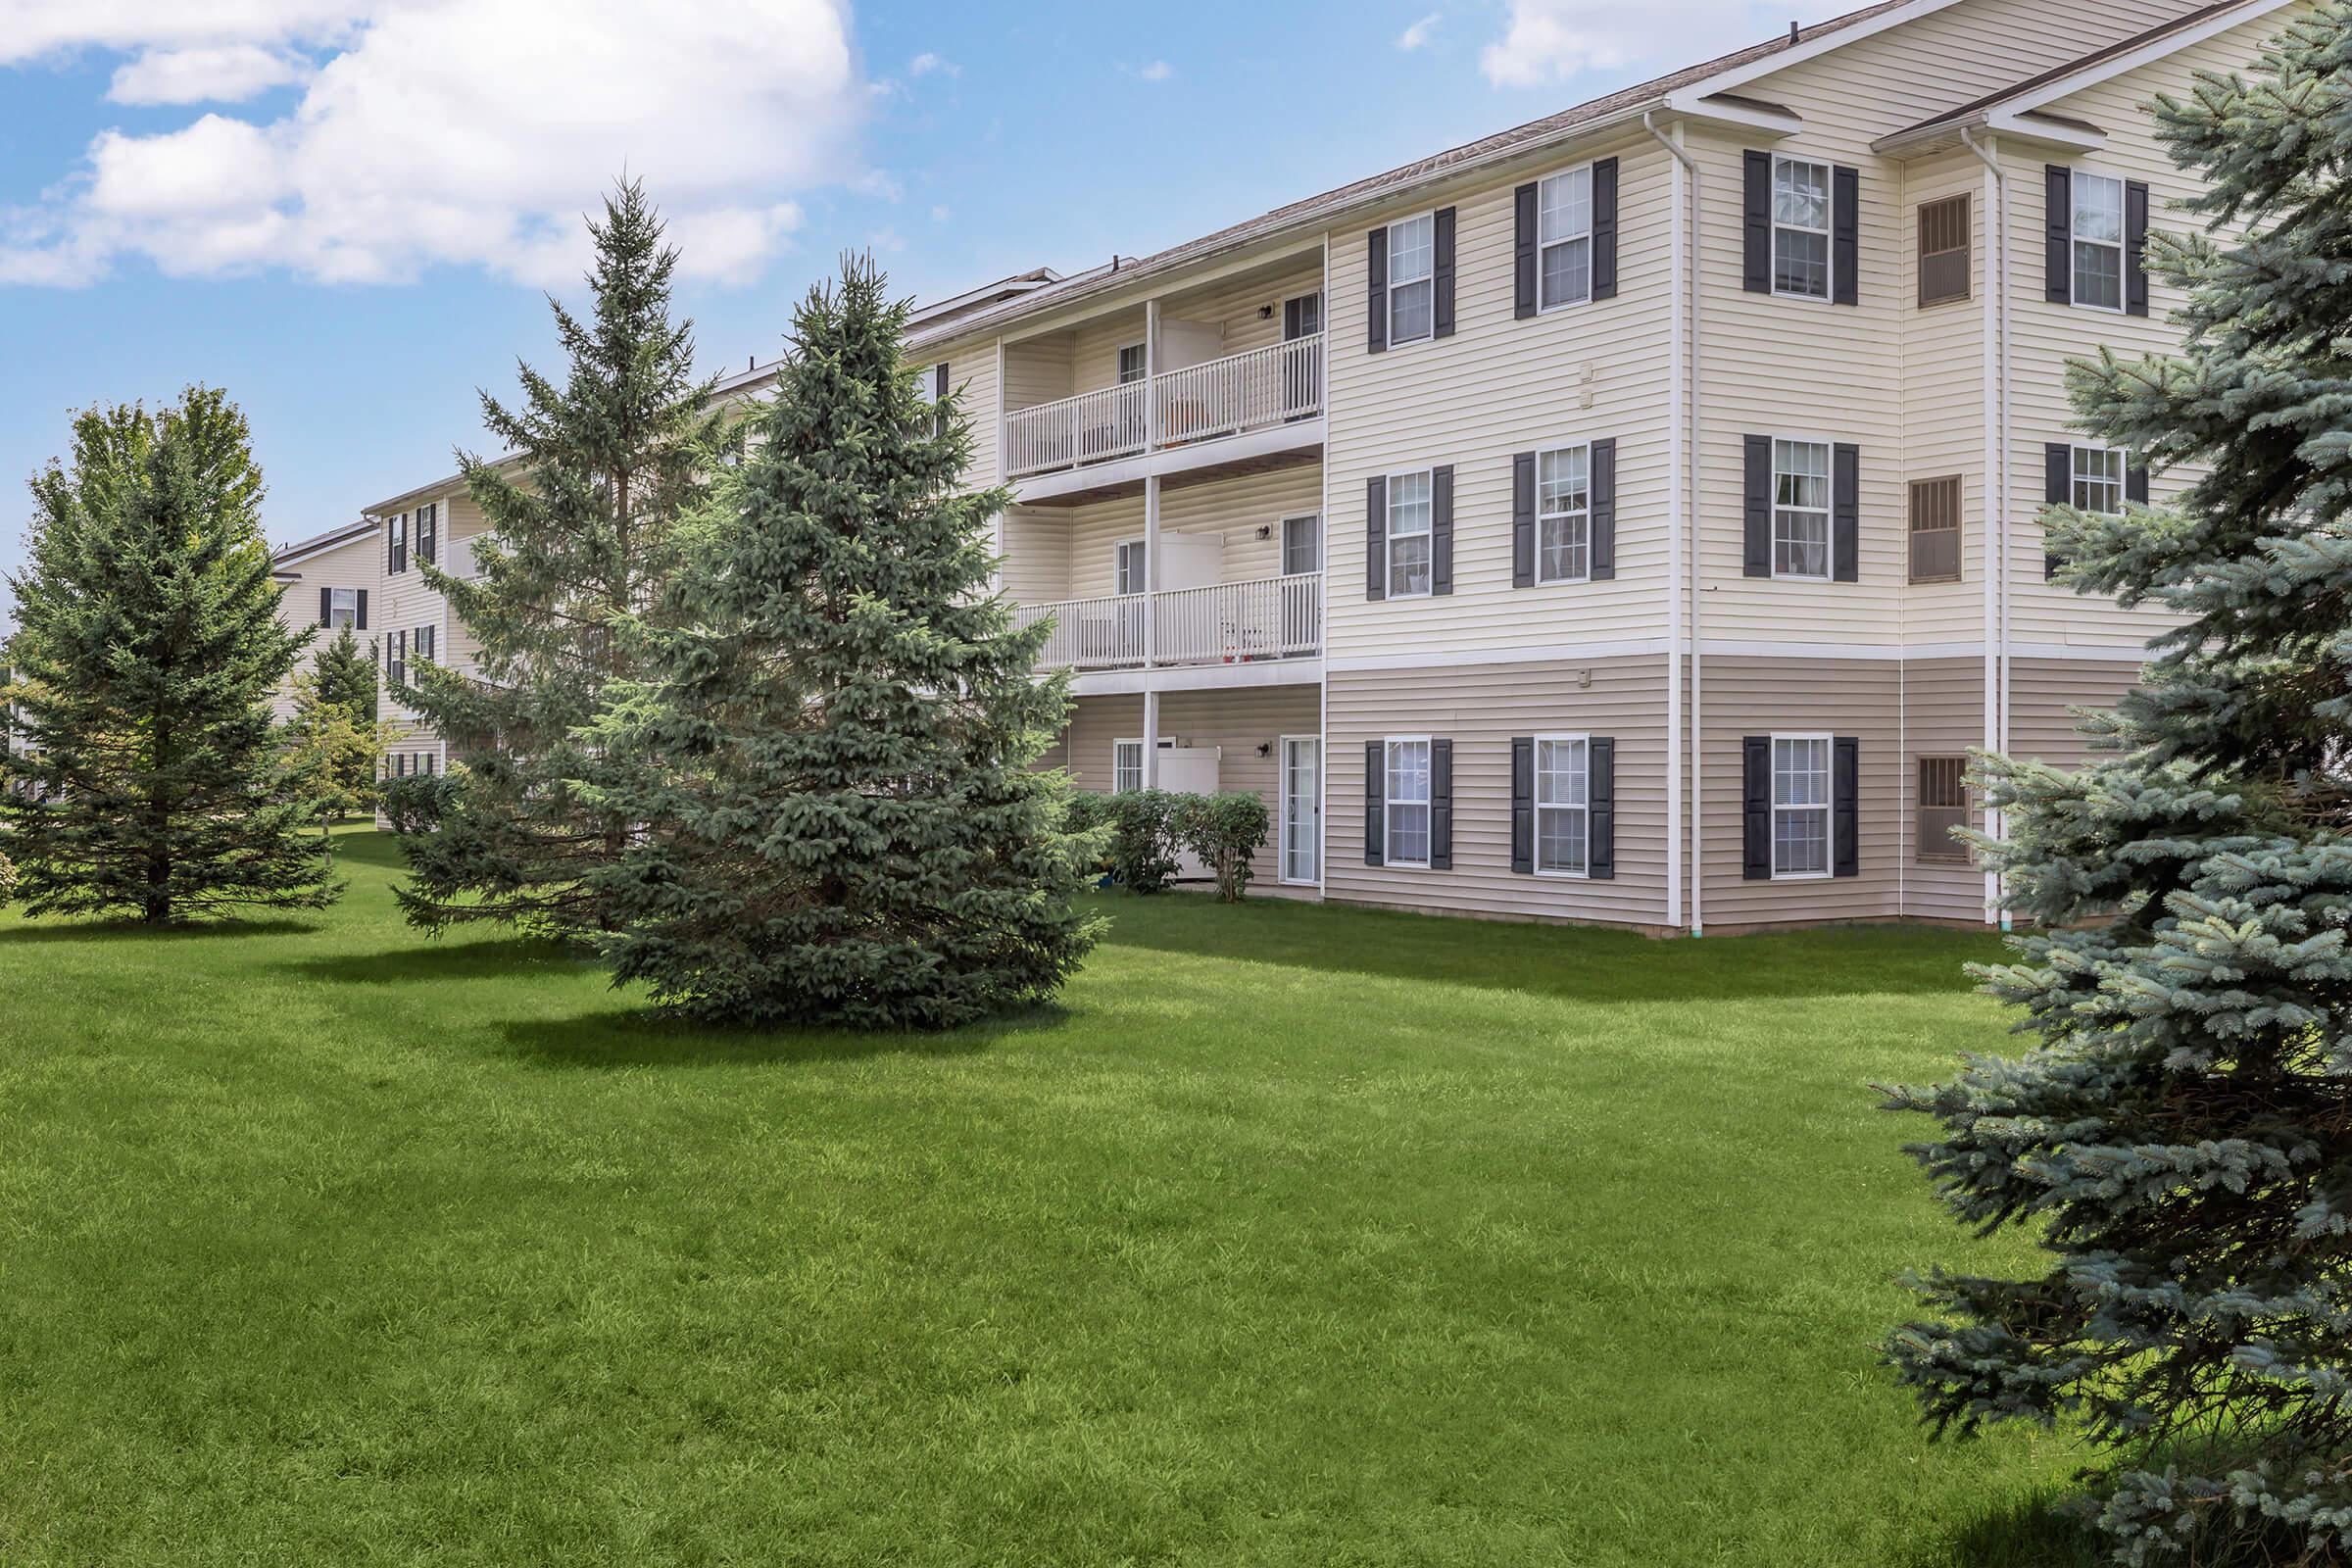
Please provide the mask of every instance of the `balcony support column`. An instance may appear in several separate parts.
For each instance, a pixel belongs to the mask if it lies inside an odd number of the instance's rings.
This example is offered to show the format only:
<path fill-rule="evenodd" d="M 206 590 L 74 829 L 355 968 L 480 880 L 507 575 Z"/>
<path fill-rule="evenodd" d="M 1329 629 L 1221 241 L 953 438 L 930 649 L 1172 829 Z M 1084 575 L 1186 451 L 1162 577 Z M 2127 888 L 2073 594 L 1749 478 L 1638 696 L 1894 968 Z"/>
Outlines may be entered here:
<path fill-rule="evenodd" d="M 1144 696 L 1143 750 L 1143 788 L 1155 790 L 1158 786 L 1157 760 L 1159 718 L 1159 694 L 1155 686 L 1148 686 Z"/>
<path fill-rule="evenodd" d="M 1145 422 L 1143 451 L 1148 454 L 1157 449 L 1160 444 L 1160 429 L 1157 416 L 1158 341 L 1160 333 L 1160 310 L 1157 296 L 1146 301 L 1147 329 L 1145 342 L 1144 408 Z"/>

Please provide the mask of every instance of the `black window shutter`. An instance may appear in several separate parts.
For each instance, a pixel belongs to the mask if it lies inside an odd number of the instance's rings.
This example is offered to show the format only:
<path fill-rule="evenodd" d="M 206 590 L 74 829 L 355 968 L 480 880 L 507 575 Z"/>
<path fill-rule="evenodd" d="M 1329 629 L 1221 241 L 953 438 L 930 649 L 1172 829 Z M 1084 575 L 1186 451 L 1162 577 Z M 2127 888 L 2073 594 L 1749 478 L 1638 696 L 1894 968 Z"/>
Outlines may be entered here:
<path fill-rule="evenodd" d="M 436 563 L 438 558 L 438 503 L 425 509 L 419 514 L 422 530 L 421 536 L 423 543 L 421 559 L 428 563 Z"/>
<path fill-rule="evenodd" d="M 1432 595 L 1450 595 L 1453 591 L 1453 520 L 1454 469 L 1449 464 L 1433 467 L 1431 489 Z"/>
<path fill-rule="evenodd" d="M 2125 497 L 2127 501 L 2144 505 L 2150 503 L 2149 472 L 2145 466 L 2132 464 L 2127 460 Z"/>
<path fill-rule="evenodd" d="M 1511 871 L 1516 874 L 1532 874 L 1534 869 L 1534 738 L 1517 736 L 1511 742 Z"/>
<path fill-rule="evenodd" d="M 368 626 L 368 591 L 364 588 L 356 591 L 355 629 L 366 630 Z"/>
<path fill-rule="evenodd" d="M 1368 236 L 1367 271 L 1368 287 L 1368 352 L 1376 354 L 1384 352 L 1388 345 L 1388 324 L 1389 307 L 1387 285 L 1388 248 L 1388 229 L 1383 226 L 1372 229 Z"/>
<path fill-rule="evenodd" d="M 1832 213 L 1833 303 L 1846 306 L 1858 305 L 1859 256 L 1858 233 L 1858 169 L 1838 165 L 1833 169 L 1833 194 Z"/>
<path fill-rule="evenodd" d="M 331 625 L 332 589 L 323 586 L 320 590 L 320 608 L 318 621 L 318 626 L 325 627 Z"/>
<path fill-rule="evenodd" d="M 1859 449 L 1855 444 L 1838 443 L 1833 447 L 1833 581 L 1858 582 Z"/>
<path fill-rule="evenodd" d="M 1526 318 L 1538 315 L 1538 183 L 1531 182 L 1515 187 L 1514 194 L 1514 318 Z"/>
<path fill-rule="evenodd" d="M 1433 286 L 1432 336 L 1438 338 L 1452 336 L 1455 329 L 1455 255 L 1456 209 L 1448 207 L 1436 212 L 1433 222 Z"/>
<path fill-rule="evenodd" d="M 1609 580 L 1615 577 L 1614 544 L 1616 455 L 1614 438 L 1592 441 L 1590 450 L 1589 493 L 1590 514 L 1590 576 L 1595 580 Z"/>
<path fill-rule="evenodd" d="M 1589 833 L 1588 868 L 1591 878 L 1603 880 L 1614 879 L 1614 739 L 1594 736 L 1588 741 L 1588 819 Z"/>
<path fill-rule="evenodd" d="M 399 569 L 398 553 L 394 520 L 388 519 L 385 524 L 386 565 L 387 574 L 397 573 Z"/>
<path fill-rule="evenodd" d="M 1840 878 L 1858 876 L 1858 738 L 1834 737 L 1833 773 L 1833 828 L 1834 875 Z"/>
<path fill-rule="evenodd" d="M 1435 738 L 1430 744 L 1430 829 L 1429 867 L 1434 870 L 1452 869 L 1451 835 L 1453 812 L 1451 789 L 1451 740 Z"/>
<path fill-rule="evenodd" d="M 1771 742 L 1769 735 L 1743 737 L 1742 813 L 1743 841 L 1742 877 L 1747 880 L 1769 880 L 1772 874 Z"/>
<path fill-rule="evenodd" d="M 1385 475 L 1367 480 L 1366 540 L 1367 565 L 1367 599 L 1373 601 L 1386 600 L 1387 567 L 1385 540 L 1386 493 Z"/>
<path fill-rule="evenodd" d="M 2072 461 L 2071 446 L 2060 443 L 2045 444 L 2045 503 L 2049 505 L 2065 505 L 2071 498 Z M 2053 578 L 2062 563 L 2058 555 L 2045 553 L 2045 581 Z"/>
<path fill-rule="evenodd" d="M 1772 526 L 1773 442 L 1770 436 L 1750 435 L 1745 437 L 1744 500 L 1744 576 L 1769 578 L 1772 574 Z"/>
<path fill-rule="evenodd" d="M 2126 310 L 2129 315 L 2142 317 L 2149 316 L 2149 283 L 2145 264 L 2150 202 L 2149 186 L 2143 182 L 2126 182 L 2125 225 L 2126 250 L 2125 261 Z"/>
<path fill-rule="evenodd" d="M 2071 304 L 2071 173 L 2064 166 L 2045 165 L 2045 298 L 2049 303 Z"/>
<path fill-rule="evenodd" d="M 1772 288 L 1771 238 L 1772 157 L 1767 153 L 1750 149 L 1744 156 L 1743 291 L 1769 294 Z"/>
<path fill-rule="evenodd" d="M 1372 741 L 1365 744 L 1365 803 L 1364 825 L 1365 864 L 1376 866 L 1384 864 L 1385 742 Z"/>
<path fill-rule="evenodd" d="M 1515 454 L 1512 461 L 1512 585 L 1515 590 L 1535 586 L 1536 555 L 1536 453 Z"/>
<path fill-rule="evenodd" d="M 1592 276 L 1591 297 L 1595 300 L 1611 299 L 1617 295 L 1618 268 L 1618 207 L 1619 162 L 1614 157 L 1595 161 L 1592 176 Z"/>
<path fill-rule="evenodd" d="M 933 390 L 935 400 L 945 403 L 949 393 L 950 364 L 942 361 L 933 368 Z"/>

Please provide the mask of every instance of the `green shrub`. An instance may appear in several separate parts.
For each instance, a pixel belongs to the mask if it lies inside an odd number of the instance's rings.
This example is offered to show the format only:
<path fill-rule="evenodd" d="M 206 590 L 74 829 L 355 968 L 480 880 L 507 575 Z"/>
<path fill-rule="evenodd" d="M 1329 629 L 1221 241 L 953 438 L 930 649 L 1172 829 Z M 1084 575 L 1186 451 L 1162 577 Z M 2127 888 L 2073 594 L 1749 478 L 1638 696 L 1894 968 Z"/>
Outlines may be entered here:
<path fill-rule="evenodd" d="M 1252 875 L 1252 856 L 1268 841 L 1271 817 L 1261 797 L 1252 792 L 1229 791 L 1176 796 L 1170 821 L 1170 835 L 1176 844 L 1198 857 L 1214 871 L 1218 897 L 1224 902 L 1241 902 Z"/>
<path fill-rule="evenodd" d="M 1179 797 L 1157 789 L 1125 791 L 1104 797 L 1112 828 L 1108 854 L 1114 878 L 1136 894 L 1162 892 L 1176 871 L 1175 843 L 1170 831 L 1171 816 Z"/>

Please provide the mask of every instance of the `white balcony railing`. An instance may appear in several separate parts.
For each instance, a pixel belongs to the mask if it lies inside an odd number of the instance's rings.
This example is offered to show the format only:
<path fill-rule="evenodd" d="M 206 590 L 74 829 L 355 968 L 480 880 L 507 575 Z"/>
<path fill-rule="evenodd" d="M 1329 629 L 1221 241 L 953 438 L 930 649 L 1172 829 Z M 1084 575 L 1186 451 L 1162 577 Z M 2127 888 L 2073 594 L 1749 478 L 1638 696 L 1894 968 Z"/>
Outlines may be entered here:
<path fill-rule="evenodd" d="M 1141 380 L 1005 414 L 1004 426 L 1005 473 L 1012 478 L 1133 456 L 1151 450 L 1219 438 L 1312 416 L 1323 411 L 1324 338 L 1316 334 L 1165 372 L 1152 379 L 1150 403 L 1157 407 L 1157 435 L 1151 432 L 1145 382 Z"/>
<path fill-rule="evenodd" d="M 1084 670 L 1238 663 L 1313 655 L 1320 651 L 1323 601 L 1321 573 L 1303 573 L 1142 595 L 1113 596 L 1019 607 L 1017 620 L 1022 627 L 1051 616 L 1054 626 L 1037 662 L 1040 671 L 1067 667 Z M 1152 618 L 1147 644 L 1147 604 Z"/>

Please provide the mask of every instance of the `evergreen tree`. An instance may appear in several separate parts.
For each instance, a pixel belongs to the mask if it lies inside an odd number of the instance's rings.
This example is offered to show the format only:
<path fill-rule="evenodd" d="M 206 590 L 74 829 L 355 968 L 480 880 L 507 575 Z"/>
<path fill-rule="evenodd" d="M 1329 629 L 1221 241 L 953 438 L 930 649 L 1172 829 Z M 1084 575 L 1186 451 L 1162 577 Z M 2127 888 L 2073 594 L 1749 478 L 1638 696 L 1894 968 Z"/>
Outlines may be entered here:
<path fill-rule="evenodd" d="M 378 710 L 377 668 L 372 646 L 363 647 L 352 628 L 346 625 L 317 657 L 314 668 L 318 699 L 348 709 L 355 724 L 364 727 L 374 724 Z"/>
<path fill-rule="evenodd" d="M 341 699 L 329 694 L 322 660 L 319 672 L 294 675 L 293 712 L 283 730 L 293 793 L 310 802 L 318 816 L 322 854 L 332 862 L 331 822 L 372 809 L 378 796 L 379 766 L 389 745 L 391 725 L 362 716 L 347 692 Z"/>
<path fill-rule="evenodd" d="M 160 415 L 132 406 L 87 412 L 75 421 L 71 465 L 54 462 L 31 482 L 36 504 L 27 569 L 13 580 L 19 626 L 8 647 L 20 748 L 0 762 L 0 808 L 27 914 L 132 911 L 149 923 L 223 912 L 238 906 L 321 907 L 334 898 L 322 862 L 304 835 L 312 811 L 289 793 L 272 736 L 270 699 L 311 635 L 283 627 L 258 510 L 263 488 L 242 415 L 219 392 L 196 387 Z"/>
<path fill-rule="evenodd" d="M 1097 923 L 1073 909 L 1091 846 L 1062 832 L 1066 778 L 1030 768 L 1067 716 L 1066 676 L 1039 685 L 1031 673 L 1048 627 L 1014 630 L 1007 605 L 990 590 L 989 521 L 1009 502 L 1006 491 L 956 492 L 971 454 L 969 421 L 929 402 L 900 349 L 906 316 L 870 263 L 851 262 L 838 289 L 815 289 L 799 309 L 777 397 L 760 415 L 748 464 L 722 476 L 705 551 L 676 587 L 670 625 L 641 628 L 653 678 L 617 689 L 594 735 L 601 754 L 629 761 L 612 787 L 589 792 L 612 816 L 645 826 L 596 885 L 618 929 L 599 942 L 616 976 L 700 1018 L 766 1024 L 819 1022 L 877 1027 L 946 1027 L 1052 994 L 1094 944 Z"/>
<path fill-rule="evenodd" d="M 487 530 L 473 541 L 474 578 L 456 578 L 429 564 L 418 567 L 479 642 L 476 679 L 420 662 L 410 674 L 408 700 L 449 746 L 449 774 L 393 788 L 413 876 L 399 896 L 409 919 L 429 929 L 475 918 L 514 921 L 563 935 L 602 925 L 591 896 L 591 873 L 613 860 L 626 841 L 628 822 L 591 808 L 569 781 L 597 779 L 603 761 L 576 741 L 608 683 L 638 673 L 614 623 L 649 612 L 684 559 L 679 518 L 707 494 L 707 476 L 726 439 L 707 382 L 694 379 L 691 323 L 669 318 L 676 252 L 662 243 L 663 225 L 638 181 L 628 180 L 607 201 L 604 221 L 594 222 L 593 316 L 585 321 L 549 300 L 570 371 L 562 386 L 521 366 L 522 408 L 481 395 L 487 429 L 524 462 L 519 482 L 469 454 L 458 460 Z"/>
<path fill-rule="evenodd" d="M 2206 176 L 2205 232 L 2151 242 L 2152 265 L 2189 291 L 2182 355 L 2076 365 L 2071 387 L 2084 426 L 2144 461 L 2200 474 L 2175 505 L 2115 518 L 2054 509 L 2044 520 L 2078 589 L 2170 608 L 2186 622 L 2157 642 L 2142 686 L 2094 727 L 2111 751 L 2078 773 L 1993 758 L 1982 765 L 1990 804 L 2008 815 L 2009 841 L 1984 847 L 2014 907 L 2037 923 L 2011 964 L 1979 971 L 2040 1039 L 2021 1057 L 1973 1059 L 1950 1086 L 1891 1091 L 1890 1104 L 1938 1118 L 1939 1136 L 1915 1151 L 1957 1217 L 1985 1232 L 2021 1226 L 2051 1254 L 2034 1278 L 1935 1274 L 1916 1282 L 1934 1316 L 1897 1331 L 1887 1352 L 1937 1429 L 2013 1420 L 2075 1423 L 2116 1457 L 2097 1515 L 2126 1563 L 2261 1545 L 2264 1561 L 2342 1561 L 2352 1543 L 2352 7 L 2337 0 L 2290 25 L 2250 81 L 2200 75 L 2188 101 L 2157 100 L 2157 125 L 2178 163 Z"/>

